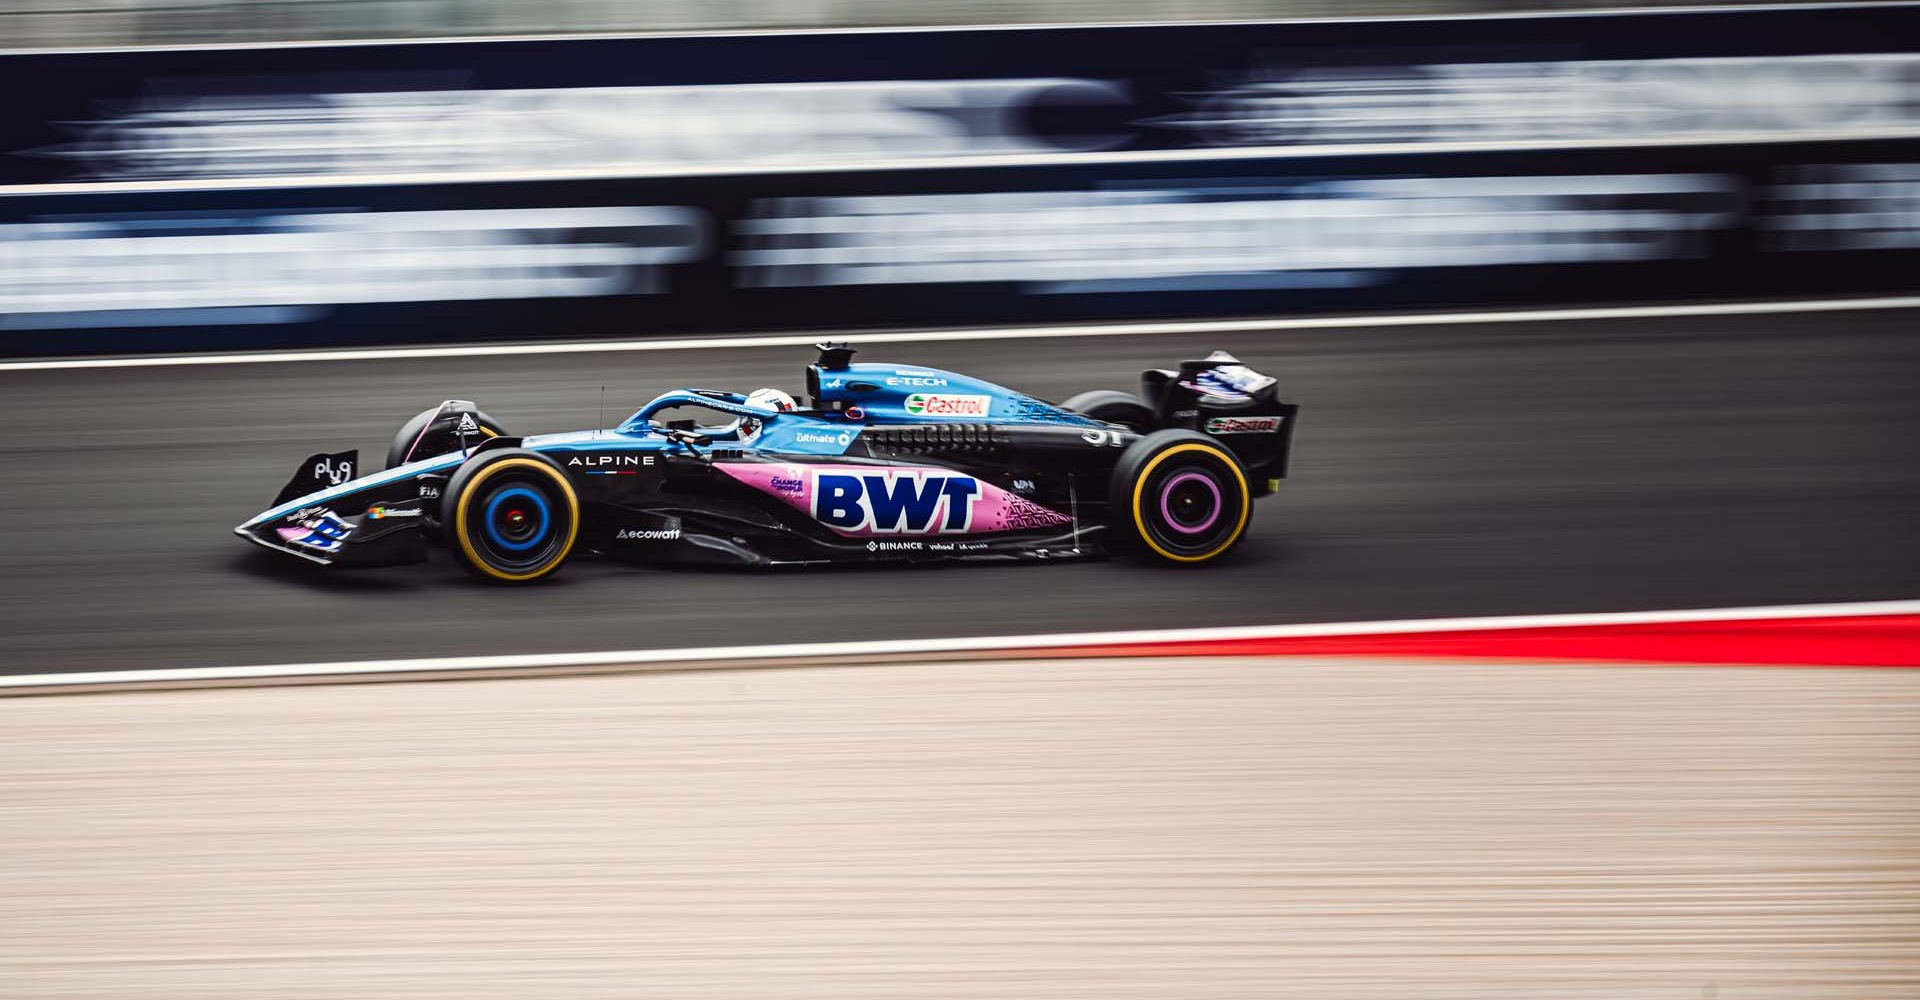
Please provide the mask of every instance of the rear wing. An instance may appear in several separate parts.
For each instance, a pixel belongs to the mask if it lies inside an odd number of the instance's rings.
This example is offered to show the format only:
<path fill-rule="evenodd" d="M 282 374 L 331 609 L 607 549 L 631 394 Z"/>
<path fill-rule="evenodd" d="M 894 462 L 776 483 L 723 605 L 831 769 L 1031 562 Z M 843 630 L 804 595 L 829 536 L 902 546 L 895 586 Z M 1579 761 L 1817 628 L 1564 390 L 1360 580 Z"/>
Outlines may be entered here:
<path fill-rule="evenodd" d="M 1271 492 L 1287 474 L 1294 428 L 1300 407 L 1281 398 L 1277 378 L 1253 370 L 1225 351 L 1215 351 L 1205 359 L 1182 362 L 1177 371 L 1154 369 L 1142 373 L 1142 397 L 1154 411 L 1154 426 L 1192 429 L 1215 438 L 1230 449 L 1248 470 L 1255 494 Z"/>

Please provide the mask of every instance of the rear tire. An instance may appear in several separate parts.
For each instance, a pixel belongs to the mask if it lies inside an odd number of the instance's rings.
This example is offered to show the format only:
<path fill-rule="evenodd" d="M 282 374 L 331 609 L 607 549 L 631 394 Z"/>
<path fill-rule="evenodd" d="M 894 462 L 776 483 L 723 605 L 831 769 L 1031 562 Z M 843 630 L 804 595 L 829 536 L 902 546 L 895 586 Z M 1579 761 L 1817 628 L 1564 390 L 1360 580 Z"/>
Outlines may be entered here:
<path fill-rule="evenodd" d="M 1185 429 L 1168 429 L 1151 433 L 1130 445 L 1117 462 L 1110 479 L 1111 530 L 1121 549 L 1151 561 L 1196 566 L 1217 559 L 1241 540 L 1251 517 L 1252 497 L 1244 469 L 1231 452 L 1204 435 Z"/>
<path fill-rule="evenodd" d="M 570 555 L 580 532 L 580 501 L 564 471 L 547 457 L 525 449 L 504 448 L 484 453 L 463 465 L 452 477 L 443 500 L 442 519 L 450 546 L 468 569 L 483 578 L 502 583 L 529 583 L 553 574 Z"/>
<path fill-rule="evenodd" d="M 418 461 L 450 453 L 458 449 L 460 440 L 454 426 L 457 418 L 441 421 L 441 425 L 428 430 L 428 426 L 441 412 L 439 406 L 417 414 L 401 426 L 390 443 L 384 468 L 391 469 L 408 462 Z M 506 435 L 504 427 L 480 411 L 471 411 L 480 429 L 478 433 L 469 435 L 469 443 L 474 444 L 491 437 Z"/>
<path fill-rule="evenodd" d="M 1122 425 L 1138 433 L 1146 433 L 1152 429 L 1154 422 L 1154 411 L 1136 394 L 1113 390 L 1092 390 L 1075 395 L 1061 404 L 1062 408 L 1104 422 Z"/>

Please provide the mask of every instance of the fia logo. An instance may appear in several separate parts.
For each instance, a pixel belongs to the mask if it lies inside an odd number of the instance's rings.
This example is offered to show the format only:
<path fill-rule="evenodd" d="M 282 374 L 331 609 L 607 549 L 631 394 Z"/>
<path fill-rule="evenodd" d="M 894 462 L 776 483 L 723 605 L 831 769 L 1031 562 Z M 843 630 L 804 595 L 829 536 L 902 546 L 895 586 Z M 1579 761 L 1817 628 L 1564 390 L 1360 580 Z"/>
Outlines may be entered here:
<path fill-rule="evenodd" d="M 880 471 L 856 475 L 837 473 L 814 473 L 813 516 L 827 526 L 844 531 L 865 531 L 887 534 L 962 533 L 970 530 L 974 504 L 982 492 L 976 478 L 916 470 L 908 471 Z"/>

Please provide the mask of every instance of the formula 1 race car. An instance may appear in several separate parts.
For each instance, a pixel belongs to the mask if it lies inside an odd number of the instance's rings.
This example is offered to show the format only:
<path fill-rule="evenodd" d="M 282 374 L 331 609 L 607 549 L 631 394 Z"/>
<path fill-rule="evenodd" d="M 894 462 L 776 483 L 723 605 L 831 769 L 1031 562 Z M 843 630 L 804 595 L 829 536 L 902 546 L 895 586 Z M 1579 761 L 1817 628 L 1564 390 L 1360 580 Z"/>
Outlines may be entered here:
<path fill-rule="evenodd" d="M 515 583 L 541 580 L 581 550 L 644 563 L 761 566 L 789 564 L 1079 557 L 1122 552 L 1165 563 L 1200 564 L 1219 558 L 1245 535 L 1253 498 L 1272 492 L 1285 474 L 1298 406 L 1281 401 L 1275 381 L 1224 353 L 1143 374 L 1141 394 L 1093 390 L 1056 405 L 961 374 L 904 365 L 854 362 L 848 345 L 825 343 L 805 374 L 809 407 L 775 388 L 748 393 L 683 388 L 659 395 L 614 429 L 515 437 L 468 401 L 450 400 L 407 421 L 394 436 L 383 471 L 359 477 L 356 451 L 310 456 L 268 510 L 234 529 L 248 541 L 322 565 L 388 565 L 423 560 L 430 542 L 442 540 L 468 569 L 488 579 Z M 683 410 L 706 411 L 709 419 L 657 419 Z"/>

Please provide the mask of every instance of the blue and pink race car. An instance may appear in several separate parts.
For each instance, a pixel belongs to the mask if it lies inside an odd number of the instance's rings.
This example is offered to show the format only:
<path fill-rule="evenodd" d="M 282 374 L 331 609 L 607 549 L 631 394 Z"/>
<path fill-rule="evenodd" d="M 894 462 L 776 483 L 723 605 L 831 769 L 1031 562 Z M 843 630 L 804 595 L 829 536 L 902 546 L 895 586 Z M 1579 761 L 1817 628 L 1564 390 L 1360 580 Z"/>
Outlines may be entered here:
<path fill-rule="evenodd" d="M 1143 374 L 1140 394 L 1094 390 L 1054 404 L 958 373 L 900 364 L 855 362 L 847 344 L 824 344 L 805 373 L 807 404 L 775 388 L 748 393 L 685 388 L 661 394 L 615 428 L 515 437 L 469 402 L 452 400 L 417 415 L 396 432 L 383 470 L 361 476 L 356 451 L 309 457 L 269 509 L 234 529 L 249 541 L 322 565 L 388 565 L 425 560 L 431 542 L 444 543 L 469 570 L 493 581 L 520 583 L 543 579 L 581 551 L 641 563 L 754 566 L 974 559 L 1059 559 L 1121 553 L 1172 564 L 1205 564 L 1227 553 L 1246 533 L 1253 499 L 1274 491 L 1286 471 L 1297 406 L 1280 400 L 1275 380 L 1222 353 Z"/>

